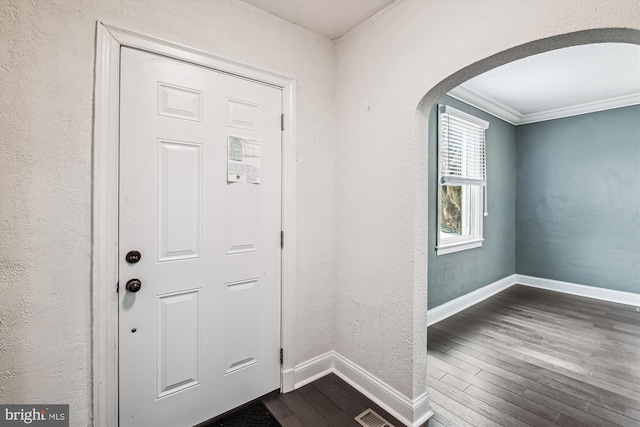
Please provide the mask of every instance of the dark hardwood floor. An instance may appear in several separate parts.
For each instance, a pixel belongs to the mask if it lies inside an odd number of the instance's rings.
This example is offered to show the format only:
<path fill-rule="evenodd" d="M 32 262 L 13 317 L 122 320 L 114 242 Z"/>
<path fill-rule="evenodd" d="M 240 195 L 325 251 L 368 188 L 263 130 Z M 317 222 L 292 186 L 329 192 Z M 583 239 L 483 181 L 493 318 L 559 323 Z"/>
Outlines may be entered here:
<path fill-rule="evenodd" d="M 613 426 L 640 427 L 640 314 L 632 307 L 521 286 L 514 286 L 468 309 L 428 328 L 428 382 L 432 408 L 435 414 L 424 427 L 461 426 L 465 427 L 502 426 L 506 427 L 527 426 Z M 359 427 L 353 418 L 370 407 L 397 427 L 402 427 L 401 423 L 335 375 L 331 374 L 291 393 L 271 397 L 264 402 L 283 427 Z"/>
<path fill-rule="evenodd" d="M 292 392 L 268 398 L 263 401 L 265 405 L 283 427 L 361 427 L 354 419 L 366 409 L 371 408 L 396 427 L 403 427 L 402 423 L 334 374 L 330 374 Z"/>
<path fill-rule="evenodd" d="M 640 314 L 632 307 L 522 286 L 514 286 L 472 307 L 430 327 L 428 331 L 428 380 L 432 409 L 435 413 L 428 427 L 454 426 L 640 426 Z"/>

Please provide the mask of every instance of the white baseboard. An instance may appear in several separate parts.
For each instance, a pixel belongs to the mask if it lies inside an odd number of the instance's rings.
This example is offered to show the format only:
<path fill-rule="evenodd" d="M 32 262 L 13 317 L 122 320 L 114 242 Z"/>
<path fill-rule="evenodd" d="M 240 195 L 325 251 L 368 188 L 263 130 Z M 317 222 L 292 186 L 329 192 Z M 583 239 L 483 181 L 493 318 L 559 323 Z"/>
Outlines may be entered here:
<path fill-rule="evenodd" d="M 330 373 L 334 373 L 407 426 L 417 427 L 425 423 L 433 414 L 430 408 L 428 396 L 426 393 L 413 400 L 407 397 L 382 381 L 358 365 L 334 351 L 331 351 L 295 366 L 295 385 L 296 389 L 316 380 Z"/>
<path fill-rule="evenodd" d="M 427 313 L 427 325 L 430 326 L 453 315 L 478 303 L 506 289 L 515 284 L 516 275 L 513 274 L 474 291 L 429 310 Z"/>
<path fill-rule="evenodd" d="M 335 352 L 334 354 L 335 373 L 348 383 L 370 399 L 375 402 L 396 418 L 404 423 L 408 426 L 420 426 L 430 418 L 433 414 L 430 409 L 427 392 L 412 400 L 385 383 L 356 364 Z"/>
<path fill-rule="evenodd" d="M 640 294 L 613 290 L 561 281 L 518 274 L 513 274 L 474 291 L 429 310 L 427 314 L 427 325 L 430 326 L 482 301 L 515 284 L 533 287 L 612 302 L 633 306 L 640 307 Z"/>
<path fill-rule="evenodd" d="M 294 389 L 299 388 L 320 378 L 334 371 L 334 351 L 330 351 L 300 364 L 295 366 L 295 372 L 294 376 L 295 380 Z"/>
<path fill-rule="evenodd" d="M 640 307 L 640 294 L 613 290 L 603 288 L 572 283 L 518 274 L 516 274 L 515 283 L 528 286 L 570 294 L 584 297 L 591 298 L 633 306 Z"/>

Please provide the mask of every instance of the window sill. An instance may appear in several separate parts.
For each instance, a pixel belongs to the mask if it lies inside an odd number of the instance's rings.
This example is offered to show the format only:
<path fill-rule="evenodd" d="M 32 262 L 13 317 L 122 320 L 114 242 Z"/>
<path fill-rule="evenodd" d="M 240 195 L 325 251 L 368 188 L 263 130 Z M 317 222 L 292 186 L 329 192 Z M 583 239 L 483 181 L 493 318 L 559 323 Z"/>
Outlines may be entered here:
<path fill-rule="evenodd" d="M 436 248 L 436 252 L 437 256 L 444 255 L 465 250 L 481 247 L 484 239 L 475 239 L 473 240 L 468 240 L 451 243 L 441 245 Z"/>

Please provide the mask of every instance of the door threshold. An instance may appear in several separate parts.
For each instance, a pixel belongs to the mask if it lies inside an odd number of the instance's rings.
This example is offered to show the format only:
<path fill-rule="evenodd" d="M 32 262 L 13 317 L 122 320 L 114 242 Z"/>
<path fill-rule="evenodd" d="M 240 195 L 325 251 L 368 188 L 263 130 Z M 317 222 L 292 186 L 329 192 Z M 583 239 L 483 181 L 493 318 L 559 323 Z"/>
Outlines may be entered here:
<path fill-rule="evenodd" d="M 218 422 L 228 416 L 240 412 L 245 409 L 267 398 L 272 397 L 279 395 L 281 391 L 280 389 L 276 389 L 237 407 L 234 408 L 219 415 L 204 421 L 193 426 L 194 427 L 207 427 L 215 425 Z"/>

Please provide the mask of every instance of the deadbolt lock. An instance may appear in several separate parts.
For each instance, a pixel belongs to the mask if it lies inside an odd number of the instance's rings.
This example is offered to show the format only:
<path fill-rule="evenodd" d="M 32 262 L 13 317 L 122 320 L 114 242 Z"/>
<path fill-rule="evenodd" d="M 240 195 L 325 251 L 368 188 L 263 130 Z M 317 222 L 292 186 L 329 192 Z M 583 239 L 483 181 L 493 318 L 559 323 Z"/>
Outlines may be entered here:
<path fill-rule="evenodd" d="M 141 260 L 141 254 L 139 251 L 133 250 L 127 253 L 125 257 L 126 262 L 130 264 L 134 264 Z"/>

